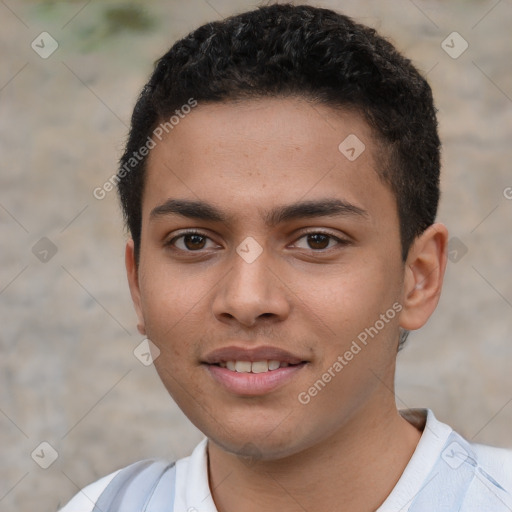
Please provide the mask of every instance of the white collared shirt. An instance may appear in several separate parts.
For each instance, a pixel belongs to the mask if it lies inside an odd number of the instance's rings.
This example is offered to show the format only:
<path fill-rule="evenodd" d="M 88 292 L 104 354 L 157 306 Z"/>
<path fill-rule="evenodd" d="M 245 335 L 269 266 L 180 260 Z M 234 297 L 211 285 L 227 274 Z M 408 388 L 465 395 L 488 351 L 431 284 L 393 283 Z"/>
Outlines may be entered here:
<path fill-rule="evenodd" d="M 493 512 L 512 511 L 512 450 L 503 449 L 467 442 L 447 425 L 437 420 L 430 409 L 417 409 L 399 411 L 405 418 L 424 432 L 409 462 L 393 490 L 376 512 L 471 512 Z M 217 512 L 208 484 L 207 437 L 196 446 L 190 456 L 180 459 L 176 463 L 176 475 L 174 495 L 174 503 L 165 506 L 167 511 L 180 512 Z M 119 470 L 86 487 L 71 500 L 60 512 L 92 512 L 96 502 L 106 487 L 119 474 Z"/>

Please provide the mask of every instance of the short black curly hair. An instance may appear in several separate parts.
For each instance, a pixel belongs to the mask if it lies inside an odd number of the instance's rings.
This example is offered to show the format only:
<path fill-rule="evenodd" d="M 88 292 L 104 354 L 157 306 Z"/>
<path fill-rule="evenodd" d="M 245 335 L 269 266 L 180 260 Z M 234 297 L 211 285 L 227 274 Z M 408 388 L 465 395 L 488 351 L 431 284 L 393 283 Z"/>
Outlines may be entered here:
<path fill-rule="evenodd" d="M 405 262 L 412 241 L 435 221 L 439 198 L 440 150 L 436 114 L 430 86 L 413 65 L 372 28 L 354 22 L 351 18 L 331 10 L 307 5 L 273 4 L 201 26 L 173 45 L 168 52 L 157 61 L 153 74 L 143 89 L 134 108 L 129 136 L 117 176 L 117 185 L 126 224 L 134 241 L 136 263 L 139 257 L 146 156 L 140 157 L 140 149 L 147 145 L 154 130 L 193 99 L 199 103 L 222 102 L 255 98 L 297 96 L 329 106 L 354 109 L 366 119 L 383 150 L 377 171 L 382 180 L 389 185 L 396 198 L 400 225 L 402 257 Z"/>

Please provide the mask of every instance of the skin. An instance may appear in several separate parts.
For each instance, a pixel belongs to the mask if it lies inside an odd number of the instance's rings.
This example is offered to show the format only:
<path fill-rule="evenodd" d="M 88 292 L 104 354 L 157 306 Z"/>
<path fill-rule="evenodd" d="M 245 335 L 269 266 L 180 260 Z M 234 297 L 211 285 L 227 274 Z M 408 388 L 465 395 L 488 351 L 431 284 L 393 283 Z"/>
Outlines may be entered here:
<path fill-rule="evenodd" d="M 414 331 L 426 322 L 438 304 L 446 263 L 447 229 L 436 222 L 414 241 L 405 264 L 402 260 L 396 200 L 388 186 L 381 181 L 375 170 L 383 161 L 368 125 L 359 114 L 311 103 L 299 98 L 275 98 L 234 103 L 200 104 L 150 153 L 144 192 L 140 260 L 136 266 L 132 240 L 126 246 L 126 268 L 139 328 L 161 351 L 154 364 L 166 388 L 190 420 L 209 438 L 208 450 L 210 489 L 219 512 L 331 510 L 374 511 L 391 492 L 413 453 L 422 433 L 399 415 L 394 399 L 394 376 L 399 327 Z M 308 363 L 286 384 L 263 396 L 241 396 L 230 392 L 213 379 L 202 361 L 209 351 L 232 344 L 249 347 L 272 345 L 297 354 Z M 265 214 L 276 207 L 302 200 L 341 199 L 367 212 L 363 214 L 293 219 L 270 227 L 265 222 Z M 374 338 L 307 404 L 300 403 L 297 396 L 311 387 L 351 345 L 358 335 L 377 321 L 396 302 L 403 308 Z M 150 216 L 152 211 L 170 198 L 206 201 L 220 209 L 230 220 L 218 222 L 193 219 L 174 214 Z M 367 147 L 355 161 L 349 161 L 337 147 L 350 134 L 355 134 Z M 235 251 L 248 235 L 257 240 L 263 252 L 250 264 Z M 165 245 L 191 227 L 208 238 L 178 238 L 173 245 Z M 336 239 L 304 235 L 323 231 L 348 243 L 338 244 Z"/>

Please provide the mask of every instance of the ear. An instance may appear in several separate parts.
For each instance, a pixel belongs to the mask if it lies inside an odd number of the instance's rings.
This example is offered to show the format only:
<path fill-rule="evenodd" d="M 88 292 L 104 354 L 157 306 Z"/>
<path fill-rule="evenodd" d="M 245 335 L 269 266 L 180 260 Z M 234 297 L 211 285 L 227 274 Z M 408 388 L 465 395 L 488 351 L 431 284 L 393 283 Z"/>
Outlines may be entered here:
<path fill-rule="evenodd" d="M 403 298 L 403 309 L 400 315 L 400 327 L 409 330 L 414 330 L 423 326 L 435 310 L 440 297 L 447 261 L 447 248 L 448 232 L 446 227 L 440 223 L 435 223 L 427 228 L 413 243 L 409 251 L 405 267 Z"/>
<path fill-rule="evenodd" d="M 135 258 L 134 243 L 131 238 L 126 244 L 125 255 L 125 263 L 129 288 L 134 306 L 138 319 L 137 329 L 141 335 L 146 335 L 144 319 L 142 311 L 140 287 L 139 288 L 138 270 Z"/>

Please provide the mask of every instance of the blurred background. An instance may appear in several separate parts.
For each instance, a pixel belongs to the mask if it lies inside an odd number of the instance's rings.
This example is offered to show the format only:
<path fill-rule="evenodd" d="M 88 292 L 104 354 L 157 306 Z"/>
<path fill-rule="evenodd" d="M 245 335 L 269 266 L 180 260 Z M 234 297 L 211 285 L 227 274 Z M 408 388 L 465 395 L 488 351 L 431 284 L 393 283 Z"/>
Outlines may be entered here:
<path fill-rule="evenodd" d="M 186 419 L 164 390 L 152 366 L 145 366 L 133 353 L 141 341 L 125 278 L 124 245 L 126 238 L 114 190 L 97 200 L 92 193 L 113 175 L 123 146 L 133 105 L 157 58 L 167 50 L 173 42 L 201 24 L 258 6 L 255 0 L 48 1 L 4 0 L 0 2 L 0 205 L 1 254 L 0 281 L 0 510 L 56 510 L 83 486 L 135 460 L 155 456 L 177 458 L 187 455 L 203 436 Z M 412 333 L 404 350 L 398 355 L 397 398 L 398 407 L 431 407 L 439 418 L 474 442 L 512 447 L 512 274 L 512 70 L 512 0 L 420 1 L 334 0 L 303 3 L 336 9 L 376 28 L 393 42 L 429 77 L 438 109 L 443 149 L 442 197 L 439 218 L 450 230 L 450 256 L 444 292 L 436 313 L 422 330 Z"/>

